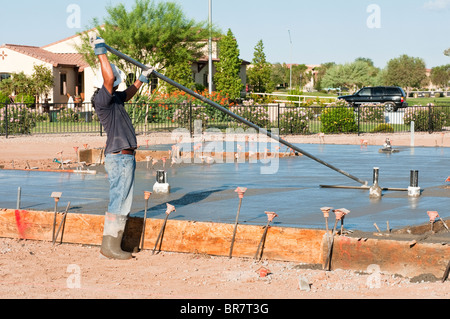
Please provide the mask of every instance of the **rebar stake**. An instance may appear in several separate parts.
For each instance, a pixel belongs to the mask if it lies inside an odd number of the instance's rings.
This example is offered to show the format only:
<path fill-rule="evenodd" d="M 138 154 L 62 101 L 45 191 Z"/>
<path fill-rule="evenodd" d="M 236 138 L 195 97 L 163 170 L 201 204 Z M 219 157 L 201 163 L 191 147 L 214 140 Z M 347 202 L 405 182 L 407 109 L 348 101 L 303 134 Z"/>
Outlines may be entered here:
<path fill-rule="evenodd" d="M 164 222 L 162 226 L 159 234 L 155 243 L 154 250 L 153 248 L 152 254 L 154 254 L 159 242 L 159 246 L 158 251 L 161 251 L 162 242 L 166 226 L 168 218 L 172 212 L 176 211 L 175 207 L 174 206 L 167 203 L 166 206 L 167 204 L 166 216 Z"/>
<path fill-rule="evenodd" d="M 239 204 L 234 228 L 233 235 L 230 248 L 229 257 L 230 258 L 232 258 L 232 253 L 234 245 L 235 239 L 236 234 L 238 225 L 239 218 L 241 206 L 244 195 L 247 190 L 247 188 L 239 187 L 234 191 L 239 194 Z"/>
<path fill-rule="evenodd" d="M 268 218 L 267 224 L 266 224 L 264 232 L 262 237 L 259 243 L 254 259 L 259 260 L 257 261 L 261 260 L 263 253 L 266 239 L 268 230 L 270 228 L 270 224 L 273 220 L 275 218 L 279 216 L 276 213 L 272 212 L 265 212 Z"/>
<path fill-rule="evenodd" d="M 53 197 L 55 202 L 54 211 L 54 218 L 53 225 L 52 238 L 52 242 L 56 241 L 55 240 L 56 219 L 57 215 L 57 207 L 60 197 L 61 199 L 62 193 L 60 192 L 53 192 L 51 195 L 52 199 Z"/>
<path fill-rule="evenodd" d="M 141 239 L 140 251 L 141 249 L 141 252 L 144 248 L 145 233 L 147 216 L 148 206 L 148 202 L 150 197 L 152 193 L 147 191 L 144 192 L 145 206 L 145 210 L 143 224 Z"/>

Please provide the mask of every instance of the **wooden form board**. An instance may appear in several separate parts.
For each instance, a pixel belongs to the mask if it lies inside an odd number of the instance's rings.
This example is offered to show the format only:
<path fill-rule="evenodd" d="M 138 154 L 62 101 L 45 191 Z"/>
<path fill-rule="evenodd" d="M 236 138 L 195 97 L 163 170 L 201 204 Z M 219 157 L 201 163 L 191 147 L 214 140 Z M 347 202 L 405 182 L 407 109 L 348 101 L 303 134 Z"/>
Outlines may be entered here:
<path fill-rule="evenodd" d="M 368 272 L 371 266 L 376 266 L 378 270 L 384 273 L 399 274 L 409 278 L 423 274 L 432 274 L 438 278 L 442 277 L 450 257 L 450 245 L 419 243 L 412 245 L 407 241 L 372 238 L 365 240 L 343 236 L 336 236 L 333 248 L 331 265 L 333 269 L 346 269 Z M 162 251 L 228 256 L 234 225 L 225 224 L 172 220 L 168 219 L 161 247 Z M 324 264 L 328 248 L 324 230 L 316 230 L 292 228 L 272 227 L 268 230 L 263 259 L 297 262 L 307 264 Z M 54 213 L 2 209 L 0 213 L 0 237 L 32 240 L 51 241 L 52 235 Z M 69 214 L 66 221 L 63 243 L 95 245 L 101 245 L 103 231 L 104 215 Z M 263 226 L 238 225 L 232 257 L 254 258 L 259 242 L 264 231 Z M 143 223 L 143 218 L 130 218 L 125 231 L 123 249 L 133 252 L 139 245 Z M 153 249 L 164 220 L 147 219 L 144 249 Z M 63 214 L 57 214 L 57 227 L 61 221 Z"/>
<path fill-rule="evenodd" d="M 185 253 L 196 253 L 223 256 L 228 256 L 230 248 L 234 225 L 225 224 L 170 220 L 168 220 L 160 250 Z M 324 231 L 290 228 L 271 227 L 268 232 L 264 250 L 263 258 L 277 260 L 316 264 L 322 263 Z M 34 212 L 23 210 L 2 210 L 0 214 L 0 237 L 47 241 L 51 241 L 52 236 L 54 212 Z M 66 221 L 63 242 L 94 245 L 100 245 L 102 240 L 104 216 L 68 213 Z M 264 230 L 262 226 L 239 225 L 237 231 L 233 252 L 233 257 L 254 257 Z M 125 229 L 123 248 L 132 252 L 138 246 L 142 232 L 143 218 L 130 218 Z M 147 219 L 144 249 L 153 249 L 164 220 Z M 57 229 L 62 219 L 62 214 L 57 213 Z"/>

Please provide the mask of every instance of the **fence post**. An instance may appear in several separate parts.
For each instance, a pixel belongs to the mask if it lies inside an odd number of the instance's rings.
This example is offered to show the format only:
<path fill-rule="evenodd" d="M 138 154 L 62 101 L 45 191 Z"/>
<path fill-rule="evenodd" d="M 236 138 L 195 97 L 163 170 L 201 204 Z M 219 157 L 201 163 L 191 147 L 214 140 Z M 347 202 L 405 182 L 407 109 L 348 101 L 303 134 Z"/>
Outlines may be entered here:
<path fill-rule="evenodd" d="M 357 111 L 358 109 L 357 114 L 358 118 L 357 119 L 357 123 L 358 135 L 359 137 L 361 133 L 360 130 L 360 108 L 363 106 L 359 105 L 361 106 L 357 107 Z"/>
<path fill-rule="evenodd" d="M 278 122 L 277 126 L 278 124 L 277 128 L 280 129 L 280 103 L 278 103 L 277 113 L 278 111 L 277 120 L 277 124 Z"/>
<path fill-rule="evenodd" d="M 146 109 L 145 120 L 144 131 L 144 135 L 147 135 L 148 127 L 148 117 L 149 109 L 149 105 L 150 104 L 146 103 Z"/>
<path fill-rule="evenodd" d="M 9 103 L 5 102 L 5 136 L 7 140 L 8 136 L 8 121 L 9 123 L 8 114 L 8 104 Z"/>
<path fill-rule="evenodd" d="M 434 129 L 433 126 L 433 120 L 432 116 L 433 118 L 431 103 L 429 103 L 428 106 L 428 115 L 429 113 L 428 122 L 428 130 L 429 134 L 432 134 Z"/>
<path fill-rule="evenodd" d="M 193 129 L 192 112 L 192 102 L 190 102 L 189 105 L 189 127 L 191 138 L 193 137 Z"/>

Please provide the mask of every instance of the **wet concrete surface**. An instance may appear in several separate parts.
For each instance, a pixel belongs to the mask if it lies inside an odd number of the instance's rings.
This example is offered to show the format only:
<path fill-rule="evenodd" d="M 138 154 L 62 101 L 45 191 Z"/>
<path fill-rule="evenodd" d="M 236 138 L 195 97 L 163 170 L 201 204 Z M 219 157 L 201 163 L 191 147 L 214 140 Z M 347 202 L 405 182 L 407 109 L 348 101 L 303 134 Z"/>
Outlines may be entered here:
<path fill-rule="evenodd" d="M 265 211 L 273 211 L 279 215 L 272 224 L 278 226 L 325 229 L 325 222 L 320 208 L 326 206 L 337 208 L 345 208 L 351 211 L 344 221 L 345 229 L 365 231 L 375 231 L 374 222 L 384 231 L 387 223 L 394 229 L 428 222 L 427 210 L 438 211 L 442 218 L 450 219 L 449 202 L 450 188 L 446 188 L 445 181 L 450 174 L 448 167 L 450 148 L 417 148 L 399 147 L 400 152 L 392 154 L 379 153 L 380 146 L 330 145 L 311 144 L 298 146 L 309 153 L 357 177 L 372 183 L 373 167 L 380 167 L 380 187 L 407 188 L 410 182 L 410 170 L 419 170 L 419 186 L 423 189 L 420 198 L 409 198 L 407 192 L 385 191 L 379 200 L 370 199 L 368 190 L 321 188 L 320 185 L 362 186 L 354 181 L 304 156 L 279 159 L 278 165 L 274 162 L 264 164 L 259 161 L 255 163 L 193 164 L 181 164 L 166 168 L 171 189 L 171 194 L 152 194 L 149 203 L 148 218 L 164 219 L 167 202 L 177 207 L 170 219 L 234 223 L 239 201 L 234 190 L 238 187 L 248 188 L 242 203 L 240 223 L 265 225 L 267 221 Z M 24 171 L 0 171 L 0 208 L 16 208 L 17 188 L 21 187 L 21 209 L 54 211 L 54 202 L 50 195 L 56 191 L 63 193 L 58 207 L 61 212 L 71 201 L 71 212 L 90 214 L 104 214 L 108 204 L 108 182 L 103 167 L 98 167 L 98 175 L 86 175 Z M 145 204 L 144 191 L 152 191 L 158 167 L 147 169 L 147 163 L 138 163 L 132 216 L 143 216 Z M 261 168 L 279 165 L 275 174 L 261 175 Z M 334 225 L 333 213 L 330 217 L 330 228 Z M 168 150 L 168 146 L 157 146 L 162 150 Z"/>

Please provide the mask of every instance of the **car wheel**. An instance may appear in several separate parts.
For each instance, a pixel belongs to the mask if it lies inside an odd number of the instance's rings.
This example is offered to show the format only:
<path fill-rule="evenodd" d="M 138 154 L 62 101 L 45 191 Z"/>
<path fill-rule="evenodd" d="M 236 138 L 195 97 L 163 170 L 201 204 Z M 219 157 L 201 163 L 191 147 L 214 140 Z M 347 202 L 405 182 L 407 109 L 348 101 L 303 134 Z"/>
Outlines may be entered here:
<path fill-rule="evenodd" d="M 390 102 L 384 104 L 385 110 L 387 112 L 394 112 L 396 111 L 396 107 L 394 103 Z"/>

